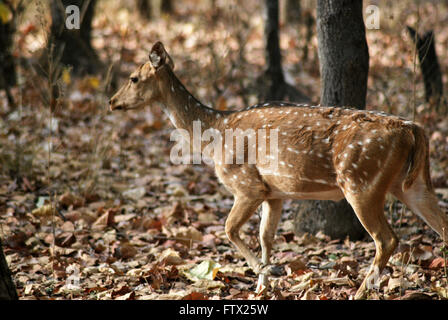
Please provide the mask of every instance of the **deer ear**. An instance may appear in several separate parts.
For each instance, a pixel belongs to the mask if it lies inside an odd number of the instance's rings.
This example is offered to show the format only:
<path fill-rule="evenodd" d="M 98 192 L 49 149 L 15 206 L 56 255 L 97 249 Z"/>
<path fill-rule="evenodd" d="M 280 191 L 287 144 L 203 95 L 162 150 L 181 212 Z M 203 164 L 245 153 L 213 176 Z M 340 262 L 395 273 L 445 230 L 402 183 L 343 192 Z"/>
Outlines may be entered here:
<path fill-rule="evenodd" d="M 166 51 L 163 45 L 160 41 L 157 41 L 153 46 L 151 50 L 149 55 L 149 59 L 154 67 L 155 68 L 157 69 L 161 67 L 165 64 L 167 64 L 172 68 L 170 69 L 174 69 L 174 64 L 171 57 L 169 55 Z"/>

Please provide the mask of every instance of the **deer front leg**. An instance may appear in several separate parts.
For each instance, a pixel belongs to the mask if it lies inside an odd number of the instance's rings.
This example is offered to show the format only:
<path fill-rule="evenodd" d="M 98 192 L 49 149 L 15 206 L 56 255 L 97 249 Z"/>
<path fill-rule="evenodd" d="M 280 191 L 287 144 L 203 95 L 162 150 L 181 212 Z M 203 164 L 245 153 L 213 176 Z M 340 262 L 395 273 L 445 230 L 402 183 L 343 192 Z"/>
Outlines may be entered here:
<path fill-rule="evenodd" d="M 253 199 L 246 197 L 239 196 L 235 197 L 235 201 L 233 206 L 226 221 L 225 230 L 226 234 L 231 242 L 233 243 L 244 257 L 248 263 L 255 273 L 258 273 L 261 269 L 262 265 L 259 259 L 252 253 L 248 247 L 240 237 L 239 235 L 239 231 L 262 202 L 262 199 Z"/>
<path fill-rule="evenodd" d="M 283 201 L 279 199 L 270 199 L 262 202 L 262 217 L 260 225 L 260 239 L 262 251 L 262 263 L 264 267 L 260 272 L 257 287 L 256 292 L 260 292 L 268 287 L 268 276 L 269 270 L 267 270 L 267 267 L 270 263 L 270 258 L 273 242 L 276 232 L 279 220 L 280 220 L 281 216 Z"/>

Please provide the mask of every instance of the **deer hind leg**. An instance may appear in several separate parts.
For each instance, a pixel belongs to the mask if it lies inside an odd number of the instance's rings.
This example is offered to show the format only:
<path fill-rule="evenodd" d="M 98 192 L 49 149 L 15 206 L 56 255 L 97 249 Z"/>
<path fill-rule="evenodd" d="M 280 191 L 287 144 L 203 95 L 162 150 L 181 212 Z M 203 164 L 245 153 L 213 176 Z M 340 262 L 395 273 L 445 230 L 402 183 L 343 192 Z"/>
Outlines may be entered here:
<path fill-rule="evenodd" d="M 384 205 L 385 195 L 370 196 L 366 194 L 352 195 L 354 194 L 346 194 L 346 198 L 353 208 L 358 218 L 366 230 L 375 242 L 376 252 L 374 260 L 364 280 L 355 295 L 355 299 L 362 299 L 366 298 L 367 290 L 375 287 L 376 283 L 382 271 L 386 265 L 391 255 L 397 247 L 398 241 L 396 236 L 389 224 L 384 214 Z"/>
<path fill-rule="evenodd" d="M 281 217 L 282 208 L 283 202 L 281 199 L 270 199 L 262 202 L 262 217 L 260 225 L 260 238 L 262 253 L 262 257 L 261 261 L 264 268 L 260 272 L 256 292 L 260 292 L 268 287 L 268 272 L 267 268 L 270 263 L 270 257 L 274 239 L 279 221 Z"/>
<path fill-rule="evenodd" d="M 235 197 L 235 201 L 233 206 L 226 221 L 225 227 L 225 231 L 229 239 L 237 248 L 244 257 L 248 263 L 255 273 L 258 273 L 261 268 L 261 263 L 259 259 L 252 253 L 248 247 L 240 237 L 239 232 L 241 228 L 247 221 L 252 215 L 258 207 L 263 201 L 262 199 L 252 199 L 248 197 L 242 197 L 238 196 L 240 197 Z"/>
<path fill-rule="evenodd" d="M 391 192 L 396 198 L 402 202 L 414 213 L 424 220 L 433 230 L 439 234 L 448 246 L 448 216 L 441 209 L 438 205 L 438 201 L 437 197 L 433 191 L 429 189 L 424 181 L 423 177 L 420 174 L 411 187 L 403 192 L 398 186 Z"/>

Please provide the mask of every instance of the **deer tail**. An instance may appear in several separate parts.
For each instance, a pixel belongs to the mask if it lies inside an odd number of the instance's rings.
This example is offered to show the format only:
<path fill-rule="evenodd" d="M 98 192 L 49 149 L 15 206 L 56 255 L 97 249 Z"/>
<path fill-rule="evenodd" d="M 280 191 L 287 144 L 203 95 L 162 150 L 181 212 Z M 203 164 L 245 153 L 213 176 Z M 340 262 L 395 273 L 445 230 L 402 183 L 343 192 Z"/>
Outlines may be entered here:
<path fill-rule="evenodd" d="M 429 165 L 429 141 L 426 136 L 423 128 L 413 123 L 412 127 L 412 131 L 414 138 L 414 144 L 408 159 L 408 170 L 405 178 L 403 182 L 402 187 L 403 191 L 411 187 L 421 170 L 423 170 L 423 175 L 426 185 L 429 190 L 432 190 L 433 188 L 430 176 Z"/>

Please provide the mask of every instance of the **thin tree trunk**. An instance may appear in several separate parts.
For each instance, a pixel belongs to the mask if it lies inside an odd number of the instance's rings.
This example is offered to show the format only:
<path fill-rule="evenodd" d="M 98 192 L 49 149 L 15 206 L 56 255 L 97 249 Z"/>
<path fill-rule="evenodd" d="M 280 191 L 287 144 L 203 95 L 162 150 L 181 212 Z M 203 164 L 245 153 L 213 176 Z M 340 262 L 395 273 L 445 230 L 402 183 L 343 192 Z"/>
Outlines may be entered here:
<path fill-rule="evenodd" d="M 266 4 L 265 11 L 266 18 L 265 19 L 265 27 L 264 34 L 265 32 L 266 50 L 266 62 L 268 67 L 266 72 L 275 83 L 280 83 L 284 82 L 284 78 L 282 68 L 282 60 L 280 48 L 279 43 L 279 15 L 278 0 L 268 0 L 264 3 Z"/>
<path fill-rule="evenodd" d="M 13 46 L 13 37 L 15 30 L 14 22 L 15 16 L 9 21 L 2 21 L 0 18 L 0 90 L 4 89 L 6 93 L 9 105 L 13 107 L 15 106 L 15 102 L 10 91 L 10 87 L 16 86 L 16 73 L 14 59 L 12 54 Z M 12 13 L 14 9 L 9 5 Z"/>
<path fill-rule="evenodd" d="M 443 86 L 441 70 L 435 49 L 435 45 L 434 32 L 431 30 L 420 36 L 414 29 L 408 26 L 407 28 L 413 41 L 417 47 L 419 60 L 424 82 L 425 90 L 425 99 L 432 104 L 438 109 L 441 102 L 441 98 L 443 97 Z"/>
<path fill-rule="evenodd" d="M 142 18 L 146 20 L 150 20 L 152 16 L 152 11 L 151 4 L 149 0 L 137 0 L 137 9 L 139 14 Z"/>
<path fill-rule="evenodd" d="M 367 86 L 367 80 L 369 65 L 369 57 L 362 12 L 362 0 L 318 0 L 317 7 L 318 52 L 319 56 L 322 86 L 321 91 L 321 106 L 348 106 L 365 109 Z M 307 201 L 303 202 L 295 220 L 295 228 L 298 233 L 309 232 L 314 234 L 321 231 L 333 238 L 345 239 L 348 235 L 351 239 L 359 239 L 366 234 L 363 228 L 349 204 L 344 200 L 339 202 L 321 201 Z"/>
<path fill-rule="evenodd" d="M 284 100 L 284 99 L 297 102 L 308 102 L 310 99 L 294 87 L 286 83 L 282 67 L 282 60 L 279 39 L 279 5 L 278 0 L 265 0 L 265 24 L 264 33 L 266 48 L 265 53 L 267 68 L 264 74 L 257 80 L 260 94 L 259 93 L 260 100 Z"/>
<path fill-rule="evenodd" d="M 150 20 L 152 18 L 157 18 L 163 13 L 169 14 L 173 13 L 173 4 L 172 0 L 137 0 L 137 9 L 141 17 L 146 20 Z"/>
<path fill-rule="evenodd" d="M 301 10 L 301 1 L 303 0 L 284 0 L 280 2 L 281 7 L 281 13 L 282 19 L 281 17 L 282 24 L 292 23 L 296 23 L 300 22 L 302 13 Z"/>
<path fill-rule="evenodd" d="M 162 0 L 161 6 L 161 10 L 164 14 L 165 13 L 169 14 L 173 12 L 173 4 L 172 0 Z"/>
<path fill-rule="evenodd" d="M 13 281 L 11 277 L 11 273 L 7 264 L 3 251 L 2 243 L 0 238 L 0 300 L 18 300 L 17 292 Z"/>
<path fill-rule="evenodd" d="M 309 45 L 310 45 L 313 34 L 314 29 L 315 21 L 311 12 L 307 10 L 304 14 L 304 23 L 306 27 L 306 33 L 303 46 L 303 62 L 305 63 L 308 61 L 309 57 Z"/>

